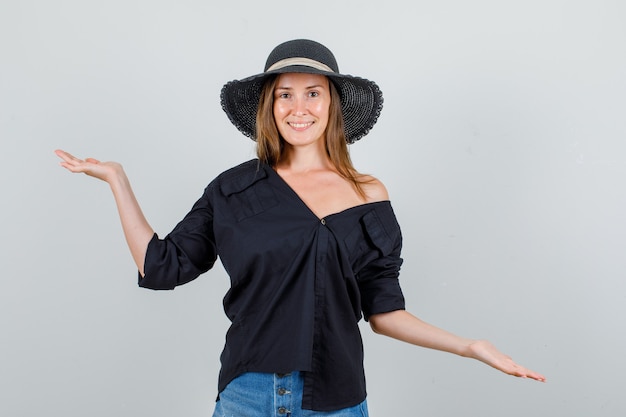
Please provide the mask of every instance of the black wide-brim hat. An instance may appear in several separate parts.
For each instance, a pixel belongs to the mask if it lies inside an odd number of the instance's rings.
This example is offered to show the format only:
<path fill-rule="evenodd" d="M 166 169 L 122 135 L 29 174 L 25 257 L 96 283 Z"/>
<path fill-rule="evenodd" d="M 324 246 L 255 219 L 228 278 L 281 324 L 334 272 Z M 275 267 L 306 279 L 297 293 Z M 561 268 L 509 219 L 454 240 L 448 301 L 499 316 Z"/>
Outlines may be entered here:
<path fill-rule="evenodd" d="M 231 122 L 245 135 L 255 140 L 256 115 L 262 88 L 267 78 L 275 74 L 290 73 L 308 73 L 325 75 L 333 82 L 339 92 L 347 142 L 354 143 L 368 133 L 377 121 L 383 106 L 382 92 L 376 83 L 367 79 L 340 73 L 335 57 L 330 50 L 320 43 L 310 40 L 298 39 L 285 42 L 277 46 L 269 55 L 263 72 L 241 80 L 233 80 L 224 85 L 221 92 L 221 105 Z"/>

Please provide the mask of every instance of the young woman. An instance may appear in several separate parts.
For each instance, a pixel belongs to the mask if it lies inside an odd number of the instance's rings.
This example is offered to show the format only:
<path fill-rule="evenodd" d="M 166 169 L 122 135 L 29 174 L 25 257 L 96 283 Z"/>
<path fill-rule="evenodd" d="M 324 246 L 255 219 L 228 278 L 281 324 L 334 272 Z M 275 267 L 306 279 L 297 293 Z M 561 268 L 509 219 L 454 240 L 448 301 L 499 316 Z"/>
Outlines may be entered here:
<path fill-rule="evenodd" d="M 374 125 L 382 108 L 382 95 L 377 85 L 369 80 L 340 73 L 332 52 L 317 42 L 299 39 L 279 44 L 268 57 L 264 73 L 226 84 L 221 92 L 222 105 L 230 120 L 241 132 L 257 141 L 257 158 L 226 171 L 212 181 L 184 219 L 163 240 L 156 235 L 144 217 L 120 164 L 89 159 L 81 160 L 61 150 L 56 151 L 64 168 L 104 180 L 111 186 L 127 241 L 140 273 L 139 286 L 155 289 L 170 289 L 190 281 L 211 268 L 218 256 L 231 279 L 231 287 L 224 299 L 225 312 L 232 322 L 222 355 L 215 416 L 367 416 L 362 340 L 357 322 L 364 316 L 375 332 L 417 345 L 477 359 L 507 374 L 544 381 L 544 377 L 515 363 L 487 341 L 462 338 L 426 323 L 406 311 L 398 279 L 401 263 L 401 234 L 384 185 L 374 177 L 361 174 L 351 164 L 347 146 L 363 137 Z"/>

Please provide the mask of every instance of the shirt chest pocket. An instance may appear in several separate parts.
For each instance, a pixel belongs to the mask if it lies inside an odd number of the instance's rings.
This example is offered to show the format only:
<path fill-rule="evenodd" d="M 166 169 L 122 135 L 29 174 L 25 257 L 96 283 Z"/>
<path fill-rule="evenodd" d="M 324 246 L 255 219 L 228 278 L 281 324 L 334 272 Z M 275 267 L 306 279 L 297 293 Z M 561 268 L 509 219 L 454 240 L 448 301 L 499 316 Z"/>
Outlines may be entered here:
<path fill-rule="evenodd" d="M 352 230 L 345 237 L 344 242 L 348 250 L 350 261 L 355 272 L 359 271 L 362 267 L 375 259 L 389 255 L 393 250 L 396 245 L 398 230 L 393 224 L 385 224 L 384 219 L 381 219 L 375 210 L 372 210 L 363 215 Z"/>
<path fill-rule="evenodd" d="M 227 198 L 227 209 L 235 218 L 238 223 L 248 218 L 259 214 L 278 204 L 278 200 L 273 189 L 267 181 L 262 181 L 267 177 L 267 173 L 263 170 L 253 172 L 225 179 L 220 186 L 222 192 Z"/>

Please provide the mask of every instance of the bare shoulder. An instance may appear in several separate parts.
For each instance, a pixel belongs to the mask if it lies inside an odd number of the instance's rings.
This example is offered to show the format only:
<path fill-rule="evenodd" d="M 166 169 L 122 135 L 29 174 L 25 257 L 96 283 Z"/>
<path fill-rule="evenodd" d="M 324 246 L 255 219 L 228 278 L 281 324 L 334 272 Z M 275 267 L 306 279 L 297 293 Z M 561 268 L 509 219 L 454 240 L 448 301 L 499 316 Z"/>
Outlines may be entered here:
<path fill-rule="evenodd" d="M 361 175 L 359 179 L 362 188 L 366 195 L 366 199 L 368 203 L 389 200 L 389 195 L 387 190 L 385 186 L 381 181 L 374 177 L 369 175 Z"/>

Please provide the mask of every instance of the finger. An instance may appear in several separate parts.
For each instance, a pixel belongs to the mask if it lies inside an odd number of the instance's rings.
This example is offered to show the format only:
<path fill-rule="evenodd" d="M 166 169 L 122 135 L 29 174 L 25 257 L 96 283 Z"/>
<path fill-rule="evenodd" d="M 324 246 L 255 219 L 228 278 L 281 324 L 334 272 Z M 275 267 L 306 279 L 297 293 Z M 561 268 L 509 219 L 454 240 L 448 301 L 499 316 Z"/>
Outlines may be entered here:
<path fill-rule="evenodd" d="M 100 161 L 94 158 L 86 158 L 85 161 L 86 162 L 97 164 L 101 163 L 100 162 Z"/>
<path fill-rule="evenodd" d="M 75 157 L 71 154 L 65 151 L 61 150 L 55 150 L 55 154 L 57 154 L 62 160 L 60 164 L 63 167 L 74 173 L 85 172 L 87 167 L 84 162 L 87 162 Z"/>
<path fill-rule="evenodd" d="M 54 151 L 56 155 L 63 159 L 68 159 L 73 158 L 73 156 L 64 150 L 58 149 Z"/>
<path fill-rule="evenodd" d="M 533 371 L 529 371 L 525 376 L 525 377 L 542 382 L 545 382 L 546 380 L 545 376 L 542 375 Z"/>
<path fill-rule="evenodd" d="M 77 173 L 85 172 L 85 170 L 84 166 L 73 161 L 69 162 L 61 162 L 60 165 L 70 171 L 70 172 Z"/>
<path fill-rule="evenodd" d="M 523 367 L 519 366 L 518 367 L 512 374 L 519 377 L 532 379 L 535 380 L 540 381 L 544 383 L 546 378 L 542 375 L 538 373 Z"/>
<path fill-rule="evenodd" d="M 65 161 L 66 163 L 70 163 L 83 162 L 71 154 L 65 151 L 61 150 L 55 150 L 55 154 Z"/>

